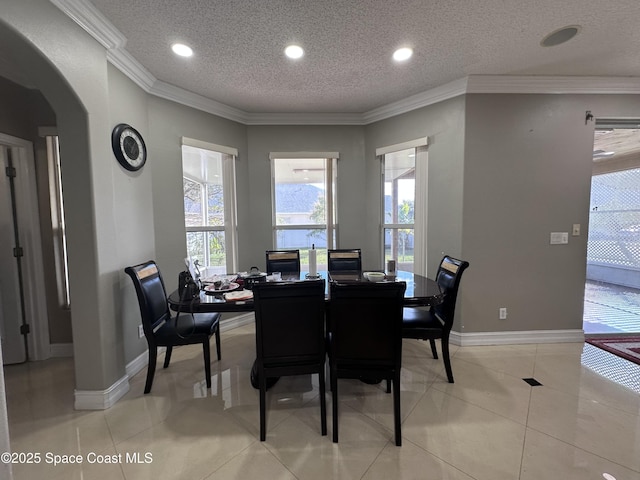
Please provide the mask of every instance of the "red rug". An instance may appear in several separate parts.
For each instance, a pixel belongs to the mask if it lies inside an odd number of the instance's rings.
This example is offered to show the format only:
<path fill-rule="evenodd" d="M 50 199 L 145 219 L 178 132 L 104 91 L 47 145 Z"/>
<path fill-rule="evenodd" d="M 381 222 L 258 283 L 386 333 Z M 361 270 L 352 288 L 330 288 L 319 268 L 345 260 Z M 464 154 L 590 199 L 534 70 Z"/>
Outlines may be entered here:
<path fill-rule="evenodd" d="M 585 341 L 590 344 L 640 365 L 640 335 L 621 335 L 623 336 L 605 337 L 599 337 L 587 338 Z"/>

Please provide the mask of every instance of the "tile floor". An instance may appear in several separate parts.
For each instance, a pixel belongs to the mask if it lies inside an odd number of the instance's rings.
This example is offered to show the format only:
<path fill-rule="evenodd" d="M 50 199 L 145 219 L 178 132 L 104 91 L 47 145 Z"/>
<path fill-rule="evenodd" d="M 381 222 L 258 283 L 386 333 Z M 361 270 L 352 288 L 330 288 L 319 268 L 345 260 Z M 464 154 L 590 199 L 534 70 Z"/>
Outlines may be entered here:
<path fill-rule="evenodd" d="M 392 398 L 380 387 L 341 379 L 340 444 L 331 442 L 331 403 L 328 399 L 329 436 L 320 436 L 318 388 L 313 377 L 282 378 L 268 395 L 267 441 L 259 442 L 258 393 L 248 384 L 254 349 L 254 327 L 245 326 L 223 333 L 223 361 L 213 363 L 213 390 L 205 390 L 201 352 L 197 346 L 177 348 L 169 370 L 158 369 L 151 395 L 143 395 L 145 370 L 131 379 L 131 391 L 108 411 L 73 411 L 73 363 L 67 358 L 5 368 L 12 451 L 42 453 L 41 464 L 14 466 L 15 480 L 54 479 L 112 480 L 191 479 L 323 479 L 538 480 L 547 479 L 640 480 L 640 368 L 583 343 L 506 346 L 452 347 L 455 384 L 447 384 L 441 360 L 433 360 L 427 343 L 411 340 L 405 341 L 402 380 L 403 447 L 393 445 Z M 627 388 L 593 370 L 613 358 L 626 381 Z M 82 455 L 83 463 L 53 466 L 45 461 L 47 454 Z M 543 386 L 529 386 L 522 378 L 536 378 Z M 97 459 L 112 460 L 116 463 L 88 463 Z M 586 357 L 592 366 L 582 364 Z"/>

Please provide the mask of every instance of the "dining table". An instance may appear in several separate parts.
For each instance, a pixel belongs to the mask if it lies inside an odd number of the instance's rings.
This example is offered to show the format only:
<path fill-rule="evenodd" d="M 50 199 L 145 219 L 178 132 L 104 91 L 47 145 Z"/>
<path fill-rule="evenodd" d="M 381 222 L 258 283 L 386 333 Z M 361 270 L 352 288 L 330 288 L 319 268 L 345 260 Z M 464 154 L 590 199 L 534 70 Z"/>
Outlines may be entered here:
<path fill-rule="evenodd" d="M 227 300 L 229 290 L 202 289 L 199 293 L 199 297 L 186 299 L 182 298 L 177 289 L 168 296 L 169 307 L 174 311 L 197 313 L 204 312 L 218 312 L 222 313 L 239 312 L 253 312 L 253 299 Z M 385 275 L 384 281 L 402 281 L 406 283 L 404 306 L 431 306 L 439 304 L 443 301 L 444 295 L 435 280 L 412 272 L 399 270 L 395 276 Z M 317 275 L 311 278 L 321 278 L 325 280 L 326 300 L 330 302 L 329 293 L 329 285 L 332 282 L 347 283 L 368 281 L 367 272 L 380 272 L 376 270 L 364 270 L 362 271 L 318 271 Z M 292 273 L 281 273 L 281 281 L 300 281 L 309 278 L 308 272 L 303 271 Z M 237 292 L 250 289 L 250 286 L 235 284 L 239 286 L 232 291 Z M 269 276 L 265 276 L 265 281 L 269 281 Z M 231 278 L 236 275 L 226 275 Z"/>
<path fill-rule="evenodd" d="M 169 295 L 168 300 L 170 308 L 174 311 L 194 313 L 209 312 L 229 313 L 236 312 L 250 312 L 254 310 L 253 301 L 249 294 L 245 296 L 237 293 L 250 289 L 251 285 L 241 285 L 232 281 L 234 296 L 241 299 L 231 301 L 229 288 L 217 290 L 212 288 L 200 290 L 198 297 L 187 299 L 181 298 L 180 292 L 176 290 Z M 444 295 L 436 281 L 428 277 L 411 272 L 398 270 L 395 276 L 385 275 L 382 281 L 387 282 L 401 281 L 407 283 L 403 301 L 405 306 L 433 306 L 442 303 Z M 326 302 L 330 302 L 329 287 L 330 282 L 346 283 L 363 282 L 369 282 L 368 272 L 381 272 L 377 270 L 363 270 L 361 271 L 318 271 L 316 275 L 310 276 L 308 272 L 282 273 L 280 281 L 302 281 L 306 279 L 316 279 L 321 278 L 325 280 Z M 258 388 L 257 368 L 255 362 L 251 374 L 251 383 L 254 388 Z M 277 381 L 276 377 L 267 381 L 268 388 Z M 265 281 L 270 280 L 269 276 L 265 276 Z M 228 279 L 235 275 L 227 275 Z M 221 278 L 225 276 L 217 276 Z"/>

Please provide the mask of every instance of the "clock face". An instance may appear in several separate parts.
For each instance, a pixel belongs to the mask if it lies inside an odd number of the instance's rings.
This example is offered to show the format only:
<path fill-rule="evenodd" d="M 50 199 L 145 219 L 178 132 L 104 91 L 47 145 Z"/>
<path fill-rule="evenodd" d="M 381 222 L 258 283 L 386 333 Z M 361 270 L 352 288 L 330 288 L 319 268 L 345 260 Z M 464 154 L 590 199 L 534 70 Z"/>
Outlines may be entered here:
<path fill-rule="evenodd" d="M 112 133 L 112 147 L 115 155 L 120 164 L 126 169 L 130 171 L 137 171 L 145 164 L 147 155 L 146 146 L 139 132 L 132 127 L 126 124 L 119 124 L 114 129 Z"/>

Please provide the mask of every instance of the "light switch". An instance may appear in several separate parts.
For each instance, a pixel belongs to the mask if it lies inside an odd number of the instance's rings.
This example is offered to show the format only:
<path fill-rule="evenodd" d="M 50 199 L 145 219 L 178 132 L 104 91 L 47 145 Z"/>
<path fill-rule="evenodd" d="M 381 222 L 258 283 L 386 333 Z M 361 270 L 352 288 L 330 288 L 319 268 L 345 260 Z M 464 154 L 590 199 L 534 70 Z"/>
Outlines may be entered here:
<path fill-rule="evenodd" d="M 550 244 L 554 245 L 561 244 L 568 244 L 568 232 L 551 232 L 550 237 Z"/>
<path fill-rule="evenodd" d="M 572 233 L 573 236 L 579 236 L 580 234 L 580 224 L 573 224 Z"/>

